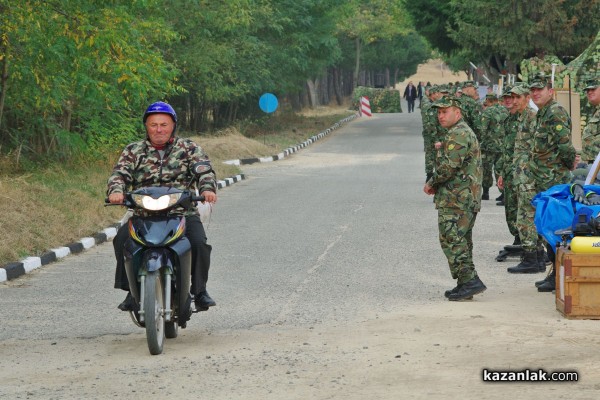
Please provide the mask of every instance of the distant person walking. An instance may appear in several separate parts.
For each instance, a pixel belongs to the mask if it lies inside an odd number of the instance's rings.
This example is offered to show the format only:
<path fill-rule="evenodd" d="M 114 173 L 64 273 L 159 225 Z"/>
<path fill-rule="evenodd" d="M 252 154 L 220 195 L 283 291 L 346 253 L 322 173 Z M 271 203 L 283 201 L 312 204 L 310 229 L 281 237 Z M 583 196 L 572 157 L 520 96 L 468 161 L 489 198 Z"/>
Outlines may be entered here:
<path fill-rule="evenodd" d="M 414 107 L 416 98 L 418 97 L 417 92 L 417 90 L 412 81 L 410 81 L 404 92 L 403 96 L 406 100 L 408 104 L 408 112 L 414 112 Z"/>

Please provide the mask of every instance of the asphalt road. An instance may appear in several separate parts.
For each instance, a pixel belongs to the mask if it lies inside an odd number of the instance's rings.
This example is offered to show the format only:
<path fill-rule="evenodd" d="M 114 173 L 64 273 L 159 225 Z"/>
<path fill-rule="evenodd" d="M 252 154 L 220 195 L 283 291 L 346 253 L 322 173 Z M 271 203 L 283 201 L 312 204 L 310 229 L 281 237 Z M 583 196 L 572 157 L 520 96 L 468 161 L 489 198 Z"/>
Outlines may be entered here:
<path fill-rule="evenodd" d="M 193 317 L 188 329 L 239 329 L 264 324 L 311 324 L 329 320 L 347 320 L 361 313 L 382 312 L 415 303 L 438 301 L 444 289 L 452 285 L 439 247 L 432 201 L 420 191 L 424 180 L 422 141 L 418 114 L 391 114 L 359 119 L 292 157 L 277 162 L 244 167 L 248 179 L 221 191 L 206 232 L 213 250 L 209 289 L 219 307 Z M 110 334 L 126 334 L 136 330 L 126 316 L 115 308 L 124 295 L 112 287 L 114 263 L 112 245 L 107 243 L 78 256 L 72 256 L 0 287 L 0 308 L 8 317 L 0 327 L 0 339 L 86 337 Z"/>
<path fill-rule="evenodd" d="M 206 313 L 195 314 L 177 339 L 165 343 L 165 355 L 152 358 L 148 355 L 143 330 L 133 325 L 127 314 L 116 310 L 125 293 L 113 289 L 114 261 L 110 242 L 44 267 L 18 279 L 0 285 L 0 397 L 14 398 L 20 381 L 29 391 L 20 398 L 50 398 L 43 389 L 50 387 L 54 398 L 87 398 L 128 370 L 128 359 L 141 359 L 150 374 L 160 375 L 161 363 L 174 365 L 193 356 L 198 340 L 209 354 L 211 345 L 235 346 L 236 339 L 257 331 L 275 339 L 290 333 L 357 324 L 357 331 L 348 330 L 348 336 L 360 335 L 359 322 L 399 314 L 407 316 L 408 337 L 422 329 L 409 324 L 418 309 L 438 310 L 433 319 L 446 317 L 448 303 L 442 293 L 454 285 L 439 244 L 433 199 L 422 192 L 425 175 L 420 113 L 404 114 L 382 114 L 355 120 L 324 139 L 284 160 L 243 167 L 248 179 L 219 191 L 219 199 L 206 230 L 213 252 L 208 290 L 219 305 Z M 537 294 L 532 284 L 544 275 L 512 276 L 504 270 L 515 262 L 496 263 L 494 258 L 501 246 L 512 242 L 504 221 L 504 210 L 493 201 L 484 202 L 475 227 L 475 264 L 488 289 L 481 304 L 499 313 L 546 312 L 557 321 L 551 294 Z M 89 376 L 87 386 L 74 393 L 62 370 L 74 363 L 78 368 L 91 362 L 102 372 Z M 60 365 L 51 370 L 62 378 L 60 386 L 51 382 L 34 384 L 41 359 Z M 524 309 L 521 299 L 514 305 L 505 292 L 518 299 L 533 297 L 535 311 Z M 116 382 L 104 392 L 132 393 L 129 386 L 122 387 Z M 56 353 L 71 355 L 75 361 L 56 361 Z M 214 398 L 232 398 L 212 387 Z M 191 394 L 183 389 L 162 385 L 178 394 Z M 264 392 L 248 393 L 247 398 L 265 398 Z M 284 392 L 269 392 L 272 398 L 288 398 Z M 451 382 L 458 382 L 457 394 L 463 390 L 454 375 Z M 482 317 L 465 315 L 466 321 Z M 461 303 L 452 310 L 468 307 Z M 491 198 L 500 194 L 493 188 Z M 266 359 L 264 350 L 255 350 Z M 18 364 L 18 372 L 8 373 Z"/>

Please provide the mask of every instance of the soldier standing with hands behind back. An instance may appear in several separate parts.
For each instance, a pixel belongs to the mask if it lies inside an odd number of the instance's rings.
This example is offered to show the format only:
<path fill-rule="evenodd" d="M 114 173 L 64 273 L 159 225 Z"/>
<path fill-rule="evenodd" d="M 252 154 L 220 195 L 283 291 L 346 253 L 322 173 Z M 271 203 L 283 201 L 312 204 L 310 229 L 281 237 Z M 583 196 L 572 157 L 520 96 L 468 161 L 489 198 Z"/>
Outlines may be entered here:
<path fill-rule="evenodd" d="M 451 301 L 467 300 L 484 291 L 486 287 L 478 276 L 473 263 L 473 249 L 472 232 L 477 213 L 481 207 L 482 181 L 482 165 L 479 144 L 474 133 L 462 119 L 461 102 L 455 97 L 447 96 L 433 103 L 437 111 L 440 125 L 448 130 L 441 143 L 436 146 L 438 152 L 436 166 L 433 176 L 428 180 L 423 189 L 426 194 L 433 195 L 438 213 L 439 238 L 442 249 L 448 261 L 452 277 L 457 280 L 457 286 L 445 292 L 445 296 Z"/>

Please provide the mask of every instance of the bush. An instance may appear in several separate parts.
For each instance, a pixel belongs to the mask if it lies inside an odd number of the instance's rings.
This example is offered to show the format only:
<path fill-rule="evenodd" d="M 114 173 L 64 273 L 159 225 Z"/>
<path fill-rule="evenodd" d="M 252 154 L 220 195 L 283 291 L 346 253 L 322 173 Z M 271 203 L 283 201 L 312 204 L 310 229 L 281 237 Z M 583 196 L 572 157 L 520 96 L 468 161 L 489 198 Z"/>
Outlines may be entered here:
<path fill-rule="evenodd" d="M 369 100 L 372 112 L 377 113 L 393 113 L 402 112 L 400 97 L 401 97 L 399 91 L 394 89 L 380 89 L 365 87 L 358 87 L 353 91 L 352 104 L 357 110 L 359 106 L 360 97 L 366 96 Z"/>

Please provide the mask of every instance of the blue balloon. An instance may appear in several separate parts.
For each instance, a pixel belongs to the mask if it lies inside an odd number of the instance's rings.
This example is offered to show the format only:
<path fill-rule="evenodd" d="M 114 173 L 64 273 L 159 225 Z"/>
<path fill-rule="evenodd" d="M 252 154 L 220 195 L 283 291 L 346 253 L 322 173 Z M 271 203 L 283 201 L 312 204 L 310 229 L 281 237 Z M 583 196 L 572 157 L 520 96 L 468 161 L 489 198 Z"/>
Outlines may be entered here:
<path fill-rule="evenodd" d="M 271 93 L 265 93 L 260 97 L 259 102 L 259 106 L 262 111 L 266 113 L 271 113 L 275 111 L 277 109 L 278 105 L 278 101 L 276 96 Z"/>

